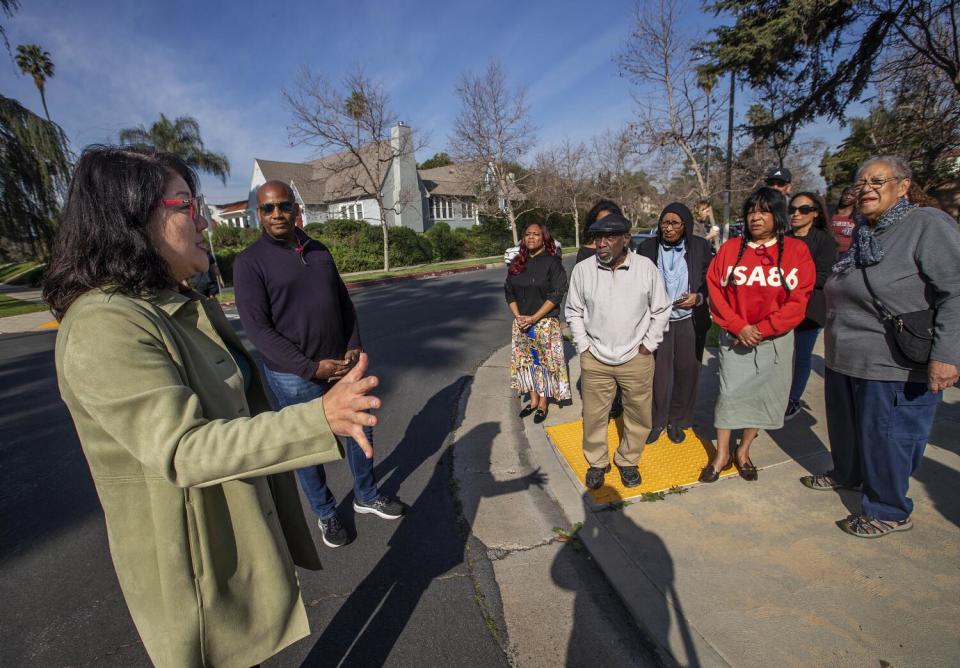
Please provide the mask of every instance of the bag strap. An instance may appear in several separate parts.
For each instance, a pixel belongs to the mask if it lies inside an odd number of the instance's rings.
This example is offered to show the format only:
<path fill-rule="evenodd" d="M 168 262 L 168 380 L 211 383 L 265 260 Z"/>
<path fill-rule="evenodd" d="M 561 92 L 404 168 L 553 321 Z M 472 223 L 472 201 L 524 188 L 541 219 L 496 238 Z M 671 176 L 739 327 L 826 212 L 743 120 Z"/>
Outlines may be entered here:
<path fill-rule="evenodd" d="M 864 282 L 869 294 L 876 309 L 881 322 L 896 319 L 896 316 L 880 301 L 871 285 L 867 274 L 866 267 L 861 267 L 861 270 Z"/>

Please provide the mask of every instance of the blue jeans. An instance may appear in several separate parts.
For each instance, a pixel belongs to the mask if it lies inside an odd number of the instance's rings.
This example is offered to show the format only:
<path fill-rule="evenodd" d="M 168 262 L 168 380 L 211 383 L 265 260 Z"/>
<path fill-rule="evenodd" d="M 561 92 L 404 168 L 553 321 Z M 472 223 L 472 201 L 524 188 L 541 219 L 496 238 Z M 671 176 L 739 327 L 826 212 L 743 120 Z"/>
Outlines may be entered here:
<path fill-rule="evenodd" d="M 792 402 L 799 402 L 803 394 L 811 372 L 811 360 L 814 347 L 818 336 L 822 328 L 817 327 L 809 329 L 794 329 L 795 352 L 793 378 L 788 399 Z"/>
<path fill-rule="evenodd" d="M 264 365 L 263 369 L 266 380 L 276 399 L 277 410 L 292 405 L 306 402 L 321 396 L 332 386 L 325 382 L 306 381 L 297 375 L 273 371 Z M 354 439 L 350 437 L 343 438 L 346 457 L 354 479 L 354 494 L 361 503 L 370 503 L 380 495 L 374 473 L 373 459 L 368 459 Z M 324 465 L 317 465 L 295 471 L 312 509 L 320 519 L 325 520 L 336 514 L 336 499 L 327 486 Z M 366 425 L 363 430 L 369 442 L 373 445 L 373 429 Z"/>
<path fill-rule="evenodd" d="M 921 463 L 942 392 L 931 393 L 925 383 L 866 380 L 835 372 L 828 368 L 825 373 L 825 397 L 828 433 L 833 461 L 832 477 L 838 482 L 851 486 L 862 485 L 862 513 L 882 520 L 899 521 L 909 517 L 913 509 L 913 502 L 907 495 L 910 477 Z"/>

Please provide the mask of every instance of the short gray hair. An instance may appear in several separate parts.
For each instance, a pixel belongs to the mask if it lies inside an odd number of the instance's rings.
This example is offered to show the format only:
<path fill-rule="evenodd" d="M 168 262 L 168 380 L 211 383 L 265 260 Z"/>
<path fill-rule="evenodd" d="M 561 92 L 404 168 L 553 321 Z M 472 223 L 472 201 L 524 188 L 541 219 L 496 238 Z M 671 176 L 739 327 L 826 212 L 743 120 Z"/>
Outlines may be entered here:
<path fill-rule="evenodd" d="M 854 181 L 855 183 L 861 180 L 863 172 L 869 167 L 877 163 L 882 163 L 888 165 L 891 169 L 894 175 L 898 180 L 907 179 L 912 180 L 912 171 L 907 161 L 900 157 L 895 155 L 882 155 L 870 157 L 861 165 L 856 174 Z"/>

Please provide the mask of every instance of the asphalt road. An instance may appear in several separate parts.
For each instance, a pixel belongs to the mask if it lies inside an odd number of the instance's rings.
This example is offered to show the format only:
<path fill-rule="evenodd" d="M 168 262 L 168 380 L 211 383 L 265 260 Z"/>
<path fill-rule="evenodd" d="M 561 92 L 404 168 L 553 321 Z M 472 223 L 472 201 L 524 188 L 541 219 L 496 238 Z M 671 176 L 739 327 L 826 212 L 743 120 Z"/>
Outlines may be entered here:
<path fill-rule="evenodd" d="M 490 270 L 371 288 L 352 293 L 360 318 L 364 347 L 370 354 L 384 404 L 376 434 L 377 472 L 382 490 L 409 504 L 409 515 L 396 523 L 352 514 L 352 479 L 345 463 L 328 465 L 328 479 L 339 500 L 342 517 L 356 541 L 335 551 L 321 546 L 325 571 L 299 573 L 314 634 L 276 656 L 268 666 L 331 665 L 434 665 L 507 666 L 505 656 L 486 628 L 465 554 L 468 545 L 451 496 L 446 447 L 460 394 L 479 363 L 509 340 L 509 315 L 502 298 L 503 269 Z M 110 560 L 100 506 L 68 414 L 58 395 L 53 365 L 54 332 L 0 336 L 0 535 L 0 666 L 136 666 L 150 665 L 124 604 Z"/>

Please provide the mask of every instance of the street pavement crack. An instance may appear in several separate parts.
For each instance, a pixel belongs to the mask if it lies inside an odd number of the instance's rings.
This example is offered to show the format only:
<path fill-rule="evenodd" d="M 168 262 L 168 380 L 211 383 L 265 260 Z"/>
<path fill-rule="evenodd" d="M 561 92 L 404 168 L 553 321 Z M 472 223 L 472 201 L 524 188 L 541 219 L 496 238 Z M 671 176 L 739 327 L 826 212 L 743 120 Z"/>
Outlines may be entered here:
<path fill-rule="evenodd" d="M 564 542 L 561 538 L 555 537 L 532 545 L 507 548 L 492 547 L 488 548 L 487 553 L 488 558 L 492 561 L 499 561 L 513 554 L 532 551 L 544 547 L 551 545 L 558 542 Z"/>

